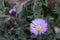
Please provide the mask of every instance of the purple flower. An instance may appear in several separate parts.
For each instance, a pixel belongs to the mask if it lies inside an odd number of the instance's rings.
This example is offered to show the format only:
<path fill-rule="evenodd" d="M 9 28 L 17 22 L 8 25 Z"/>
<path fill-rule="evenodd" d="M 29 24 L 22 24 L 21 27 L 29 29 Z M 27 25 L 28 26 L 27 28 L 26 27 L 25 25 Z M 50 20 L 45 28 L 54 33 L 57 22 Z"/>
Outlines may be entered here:
<path fill-rule="evenodd" d="M 16 8 L 13 8 L 9 10 L 9 13 L 12 14 L 14 12 L 16 12 Z"/>
<path fill-rule="evenodd" d="M 40 35 L 45 33 L 47 30 L 48 29 L 47 24 L 45 20 L 41 18 L 37 18 L 31 21 L 33 22 L 30 24 L 30 32 L 36 35 L 39 35 L 40 33 Z"/>

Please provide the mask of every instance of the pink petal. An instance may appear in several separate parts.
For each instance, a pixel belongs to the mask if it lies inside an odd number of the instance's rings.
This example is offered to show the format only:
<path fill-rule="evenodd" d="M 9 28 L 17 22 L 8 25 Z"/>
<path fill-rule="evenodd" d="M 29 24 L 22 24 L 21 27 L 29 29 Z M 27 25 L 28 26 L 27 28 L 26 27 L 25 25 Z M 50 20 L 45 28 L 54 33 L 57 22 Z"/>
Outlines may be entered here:
<path fill-rule="evenodd" d="M 36 35 L 38 35 L 38 31 L 34 29 L 29 30 L 32 31 L 30 32 Z"/>
<path fill-rule="evenodd" d="M 30 26 L 34 27 L 35 25 L 31 23 Z"/>

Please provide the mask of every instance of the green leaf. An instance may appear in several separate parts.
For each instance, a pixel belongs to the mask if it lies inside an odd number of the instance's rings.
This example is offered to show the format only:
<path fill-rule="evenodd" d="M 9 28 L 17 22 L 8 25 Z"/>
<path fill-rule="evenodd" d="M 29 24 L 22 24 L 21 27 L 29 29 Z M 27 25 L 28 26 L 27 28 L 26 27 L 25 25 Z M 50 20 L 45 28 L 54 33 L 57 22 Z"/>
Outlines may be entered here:
<path fill-rule="evenodd" d="M 0 10 L 3 8 L 1 4 L 0 6 Z"/>
<path fill-rule="evenodd" d="M 51 35 L 49 36 L 48 36 L 47 40 L 53 40 L 55 38 Z"/>
<path fill-rule="evenodd" d="M 0 10 L 2 10 L 4 5 L 4 2 L 3 4 L 4 0 L 0 0 Z"/>
<path fill-rule="evenodd" d="M 40 2 L 45 3 L 45 0 L 39 0 Z"/>
<path fill-rule="evenodd" d="M 39 9 L 38 0 L 34 0 L 33 10 L 34 16 L 34 18 L 40 17 L 41 9 L 40 7 Z"/>
<path fill-rule="evenodd" d="M 58 33 L 56 33 L 56 38 L 60 38 L 60 32 Z"/>
<path fill-rule="evenodd" d="M 55 12 L 60 15 L 60 5 L 56 4 L 55 5 Z"/>

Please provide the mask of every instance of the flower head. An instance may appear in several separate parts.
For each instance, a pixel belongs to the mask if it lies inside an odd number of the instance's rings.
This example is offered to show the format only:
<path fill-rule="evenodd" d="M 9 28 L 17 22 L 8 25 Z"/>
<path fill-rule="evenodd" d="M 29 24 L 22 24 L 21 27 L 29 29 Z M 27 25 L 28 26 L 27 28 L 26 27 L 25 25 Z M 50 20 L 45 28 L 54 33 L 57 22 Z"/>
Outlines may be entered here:
<path fill-rule="evenodd" d="M 9 14 L 13 14 L 11 13 L 16 12 L 16 8 L 13 8 L 9 10 Z"/>
<path fill-rule="evenodd" d="M 31 21 L 33 22 L 30 24 L 30 32 L 36 34 L 34 35 L 39 35 L 40 33 L 40 35 L 45 33 L 47 30 L 48 29 L 47 24 L 45 20 L 41 18 L 37 18 Z"/>

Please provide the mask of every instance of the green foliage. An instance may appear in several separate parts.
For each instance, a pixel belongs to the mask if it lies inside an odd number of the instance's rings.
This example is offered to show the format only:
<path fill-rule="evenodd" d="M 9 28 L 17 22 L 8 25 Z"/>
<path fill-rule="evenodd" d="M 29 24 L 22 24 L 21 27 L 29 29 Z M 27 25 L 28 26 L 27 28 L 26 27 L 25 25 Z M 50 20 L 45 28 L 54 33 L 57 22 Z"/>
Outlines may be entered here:
<path fill-rule="evenodd" d="M 56 34 L 56 38 L 60 38 L 60 32 Z"/>
<path fill-rule="evenodd" d="M 20 2 L 13 1 L 15 2 L 12 2 L 16 4 L 14 6 L 11 2 L 11 4 L 7 3 L 5 5 L 6 0 L 4 1 L 5 0 L 0 0 L 0 37 L 1 37 L 7 40 L 53 40 L 60 39 L 60 33 L 56 33 L 54 29 L 55 25 L 56 26 L 60 28 L 60 4 L 55 3 L 51 5 L 51 8 L 50 8 L 47 6 L 45 6 L 49 4 L 47 3 L 46 5 L 47 0 L 30 0 L 23 2 L 20 3 Z M 39 18 L 38 17 L 40 18 L 44 18 L 48 24 L 48 29 L 46 33 L 45 34 L 36 36 L 37 35 L 31 34 L 31 32 L 29 30 L 29 25 L 34 18 Z M 9 14 L 9 10 L 13 7 L 17 8 L 15 9 L 17 10 L 15 15 L 14 16 Z M 55 2 L 60 1 L 58 0 Z M 52 1 L 54 0 L 50 0 Z M 2 6 L 3 6 L 3 7 L 2 8 Z M 6 16 L 6 14 L 7 14 L 7 15 Z M 13 18 L 10 18 L 11 17 Z"/>

